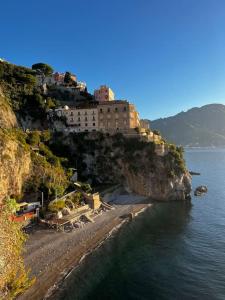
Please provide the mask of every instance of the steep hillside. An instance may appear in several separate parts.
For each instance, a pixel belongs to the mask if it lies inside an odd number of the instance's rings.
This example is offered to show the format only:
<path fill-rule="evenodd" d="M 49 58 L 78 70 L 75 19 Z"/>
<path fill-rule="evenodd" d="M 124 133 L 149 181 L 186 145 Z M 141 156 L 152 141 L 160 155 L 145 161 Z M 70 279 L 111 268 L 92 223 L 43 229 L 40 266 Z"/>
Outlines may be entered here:
<path fill-rule="evenodd" d="M 30 153 L 17 139 L 10 131 L 10 133 L 5 130 L 0 129 L 0 171 L 1 169 L 0 178 L 0 203 L 4 198 L 8 196 L 15 197 L 20 196 L 22 192 L 22 188 L 25 181 L 29 175 L 31 170 L 31 160 Z"/>
<path fill-rule="evenodd" d="M 166 139 L 170 142 L 185 146 L 225 146 L 225 106 L 221 104 L 211 104 L 198 108 L 192 108 L 186 112 L 182 112 L 174 116 L 166 118 L 156 120 L 151 122 L 151 128 L 154 129 L 159 130 Z"/>
<path fill-rule="evenodd" d="M 7 110 L 10 106 L 16 116 L 18 125 L 26 129 L 40 129 L 40 130 L 48 128 L 48 125 L 46 117 L 46 111 L 50 108 L 55 107 L 56 100 L 49 97 L 45 95 L 41 89 L 37 87 L 36 82 L 35 71 L 31 69 L 11 64 L 4 62 L 0 62 L 0 97 L 4 98 L 0 103 L 3 107 L 2 101 Z M 9 114 L 4 118 L 10 120 Z M 4 117 L 4 115 L 1 111 L 2 116 Z"/>
<path fill-rule="evenodd" d="M 0 129 L 0 168 L 1 172 L 0 179 L 0 203 L 8 197 L 19 199 L 28 195 L 32 195 L 32 199 L 34 200 L 39 197 L 41 192 L 44 192 L 45 200 L 48 201 L 57 194 L 62 194 L 69 185 L 69 178 L 67 175 L 68 169 L 62 167 L 62 161 L 65 160 L 54 155 L 47 146 L 48 142 L 46 139 L 46 132 L 36 132 L 25 133 L 20 129 Z M 32 149 L 38 149 L 38 152 L 34 150 Z"/>
<path fill-rule="evenodd" d="M 103 184 L 122 184 L 127 187 L 132 191 L 138 194 L 150 197 L 156 200 L 166 201 L 173 200 L 184 200 L 189 195 L 191 188 L 189 173 L 186 171 L 182 149 L 178 148 L 173 145 L 167 145 L 168 151 L 165 156 L 160 156 L 155 153 L 155 143 L 142 141 L 136 138 L 126 138 L 120 133 L 110 136 L 105 135 L 99 132 L 94 133 L 84 134 L 78 136 L 72 133 L 68 134 L 58 133 L 54 135 L 49 146 L 59 157 L 66 153 L 70 164 L 78 169 L 80 179 L 84 181 L 89 181 L 92 185 L 97 186 Z"/>
<path fill-rule="evenodd" d="M 0 85 L 0 128 L 7 128 L 16 127 L 18 126 L 16 117 L 13 111 L 10 106 L 9 101 L 5 96 Z"/>

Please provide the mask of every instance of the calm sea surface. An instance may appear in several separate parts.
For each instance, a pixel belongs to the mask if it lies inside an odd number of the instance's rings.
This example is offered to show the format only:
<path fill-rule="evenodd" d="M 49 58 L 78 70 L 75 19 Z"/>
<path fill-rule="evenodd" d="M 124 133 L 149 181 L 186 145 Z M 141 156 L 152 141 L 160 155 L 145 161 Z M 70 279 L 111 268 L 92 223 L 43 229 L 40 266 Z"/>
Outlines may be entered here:
<path fill-rule="evenodd" d="M 187 164 L 190 170 L 201 172 L 201 176 L 193 176 L 193 188 L 202 184 L 207 185 L 209 190 L 208 194 L 200 198 L 193 197 L 192 203 L 158 203 L 127 225 L 121 228 L 114 237 L 108 240 L 104 245 L 85 260 L 78 270 L 74 271 L 54 299 L 99 299 L 103 300 L 140 299 L 156 300 L 193 299 L 208 300 L 225 299 L 225 150 L 221 149 L 213 150 L 187 150 L 186 155 Z"/>

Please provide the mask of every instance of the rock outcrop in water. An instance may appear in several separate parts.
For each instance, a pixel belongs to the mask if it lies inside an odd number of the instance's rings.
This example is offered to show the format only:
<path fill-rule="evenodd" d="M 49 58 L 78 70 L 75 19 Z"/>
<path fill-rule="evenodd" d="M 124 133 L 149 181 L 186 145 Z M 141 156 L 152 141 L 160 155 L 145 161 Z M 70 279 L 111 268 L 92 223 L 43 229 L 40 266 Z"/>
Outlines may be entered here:
<path fill-rule="evenodd" d="M 198 186 L 195 190 L 194 195 L 196 196 L 200 196 L 208 192 L 208 190 L 206 186 Z"/>

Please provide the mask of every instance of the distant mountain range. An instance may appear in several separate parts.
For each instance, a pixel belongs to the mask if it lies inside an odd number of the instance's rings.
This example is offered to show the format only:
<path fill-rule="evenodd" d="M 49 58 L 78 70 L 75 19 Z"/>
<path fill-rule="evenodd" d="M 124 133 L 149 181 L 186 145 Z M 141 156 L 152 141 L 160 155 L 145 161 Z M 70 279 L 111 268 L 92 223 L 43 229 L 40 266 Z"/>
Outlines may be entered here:
<path fill-rule="evenodd" d="M 211 104 L 196 108 L 192 108 L 186 112 L 182 112 L 174 116 L 166 118 L 161 118 L 150 122 L 151 129 L 155 129 L 160 131 L 163 137 L 165 137 L 167 141 L 173 142 L 180 145 L 187 146 L 191 146 L 195 147 L 200 146 L 204 147 L 209 146 L 225 146 L 225 105 L 219 104 Z"/>

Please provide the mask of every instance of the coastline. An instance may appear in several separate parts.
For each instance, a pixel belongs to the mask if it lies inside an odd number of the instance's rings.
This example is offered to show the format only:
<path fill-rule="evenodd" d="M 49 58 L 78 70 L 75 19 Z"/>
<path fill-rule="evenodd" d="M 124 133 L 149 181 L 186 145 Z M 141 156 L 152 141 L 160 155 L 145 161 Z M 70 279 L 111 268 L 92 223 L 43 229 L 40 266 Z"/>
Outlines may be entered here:
<path fill-rule="evenodd" d="M 16 299 L 23 300 L 33 300 L 48 299 L 57 292 L 57 288 L 84 259 L 90 254 L 97 249 L 128 220 L 125 216 L 129 214 L 136 216 L 152 205 L 147 198 L 131 194 L 127 195 L 121 195 L 116 190 L 110 197 L 113 202 L 114 209 L 96 216 L 94 223 L 88 223 L 83 227 L 70 232 L 65 232 L 61 233 L 48 229 L 39 229 L 29 235 L 24 256 L 26 267 L 31 270 L 31 276 L 36 276 L 36 282 L 23 294 Z"/>

